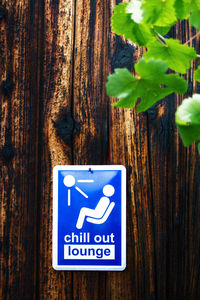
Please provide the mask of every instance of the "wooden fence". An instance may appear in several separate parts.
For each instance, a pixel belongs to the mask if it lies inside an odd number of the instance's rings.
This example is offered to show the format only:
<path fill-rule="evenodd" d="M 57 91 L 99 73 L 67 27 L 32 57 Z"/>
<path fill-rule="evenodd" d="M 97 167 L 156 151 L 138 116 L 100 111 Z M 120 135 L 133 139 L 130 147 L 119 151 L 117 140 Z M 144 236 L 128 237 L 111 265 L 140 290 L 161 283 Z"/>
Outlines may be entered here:
<path fill-rule="evenodd" d="M 111 12 L 117 1 L 111 0 L 0 0 L 0 156 L 1 242 L 1 291 L 0 298 L 4 300 L 59 299 L 88 299 L 179 300 L 200 300 L 200 161 L 195 146 L 185 150 L 178 135 L 174 121 L 174 112 L 180 100 L 172 96 L 147 112 L 139 115 L 133 110 L 125 110 L 112 107 L 105 91 L 106 76 L 117 67 L 129 67 L 141 54 L 139 50 L 125 43 L 111 32 L 110 23 Z M 127 269 L 123 272 L 59 272 L 52 269 L 52 168 L 59 164 L 122 164 L 126 166 L 128 178 L 127 211 Z M 186 42 L 194 34 L 186 23 L 176 26 L 176 36 Z M 192 78 L 189 72 L 187 77 L 192 89 Z M 199 40 L 194 41 L 199 49 Z"/>

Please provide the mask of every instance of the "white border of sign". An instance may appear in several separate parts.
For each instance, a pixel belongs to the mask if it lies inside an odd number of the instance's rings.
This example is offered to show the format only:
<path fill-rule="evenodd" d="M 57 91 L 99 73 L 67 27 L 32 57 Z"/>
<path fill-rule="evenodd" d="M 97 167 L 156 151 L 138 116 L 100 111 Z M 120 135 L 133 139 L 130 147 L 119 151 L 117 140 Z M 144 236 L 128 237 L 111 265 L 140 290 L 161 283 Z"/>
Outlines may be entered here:
<path fill-rule="evenodd" d="M 52 265 L 55 270 L 83 270 L 115 271 L 123 271 L 126 267 L 126 168 L 122 165 L 56 165 L 53 170 L 53 244 L 52 251 L 53 249 L 52 260 Z M 58 235 L 57 237 L 58 229 L 58 171 L 63 170 L 90 170 L 88 169 L 95 170 L 122 170 L 121 183 L 121 212 L 122 216 L 121 237 L 121 252 L 122 262 L 121 266 L 102 266 L 74 265 L 67 266 L 65 265 L 58 265 L 57 260 L 57 241 Z"/>

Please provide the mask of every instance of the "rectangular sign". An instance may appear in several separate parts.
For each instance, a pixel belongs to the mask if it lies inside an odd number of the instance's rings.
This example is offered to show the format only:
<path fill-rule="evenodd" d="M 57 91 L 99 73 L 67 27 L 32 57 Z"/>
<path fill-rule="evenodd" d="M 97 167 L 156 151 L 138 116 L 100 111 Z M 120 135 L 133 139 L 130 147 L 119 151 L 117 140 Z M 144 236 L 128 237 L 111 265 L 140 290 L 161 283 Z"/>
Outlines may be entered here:
<path fill-rule="evenodd" d="M 109 165 L 71 166 L 67 165 L 54 167 L 53 176 L 53 269 L 58 270 L 124 270 L 126 266 L 126 170 L 124 166 L 118 165 Z"/>

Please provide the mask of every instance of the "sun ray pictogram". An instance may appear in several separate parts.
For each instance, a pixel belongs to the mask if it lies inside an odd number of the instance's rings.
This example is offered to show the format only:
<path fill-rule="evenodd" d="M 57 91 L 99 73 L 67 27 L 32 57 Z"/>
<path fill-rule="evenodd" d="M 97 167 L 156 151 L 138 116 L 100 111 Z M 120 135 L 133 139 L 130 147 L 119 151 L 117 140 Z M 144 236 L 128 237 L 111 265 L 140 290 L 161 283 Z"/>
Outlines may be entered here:
<path fill-rule="evenodd" d="M 71 206 L 71 189 L 69 188 L 75 187 L 76 190 L 82 195 L 86 198 L 88 198 L 88 195 L 81 189 L 77 186 L 75 185 L 76 181 L 74 177 L 75 176 L 70 175 L 66 175 L 68 176 L 65 176 L 63 182 L 66 187 L 68 187 L 68 198 L 67 202 L 68 206 Z M 79 179 L 81 180 L 77 180 L 77 182 L 82 183 L 93 183 L 94 181 L 95 180 L 85 179 L 86 180 Z"/>

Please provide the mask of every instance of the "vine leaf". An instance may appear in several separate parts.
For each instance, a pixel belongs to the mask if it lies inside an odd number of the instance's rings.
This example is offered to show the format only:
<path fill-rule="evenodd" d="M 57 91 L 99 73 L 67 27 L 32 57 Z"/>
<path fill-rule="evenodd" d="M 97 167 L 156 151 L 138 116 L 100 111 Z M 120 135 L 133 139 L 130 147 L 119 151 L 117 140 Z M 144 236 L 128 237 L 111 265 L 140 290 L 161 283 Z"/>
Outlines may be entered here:
<path fill-rule="evenodd" d="M 190 6 L 191 13 L 190 20 L 191 25 L 198 29 L 199 31 L 200 29 L 200 1 L 198 0 L 192 0 L 190 4 L 191 8 Z"/>
<path fill-rule="evenodd" d="M 200 29 L 200 9 L 198 9 L 194 10 L 191 14 L 190 21 L 191 25 L 198 29 L 199 31 Z"/>
<path fill-rule="evenodd" d="M 198 10 L 200 10 L 200 4 L 199 0 L 189 0 L 188 1 L 190 1 L 190 10 L 192 10 L 193 11 L 197 9 Z M 187 1 L 187 0 L 184 0 L 186 1 Z"/>
<path fill-rule="evenodd" d="M 161 0 L 144 0 L 142 4 L 143 16 L 146 23 L 158 26 L 165 27 L 170 25 L 171 26 L 175 24 L 177 20 L 174 5 L 174 1 L 176 0 L 169 0 L 165 1 Z"/>
<path fill-rule="evenodd" d="M 152 24 L 152 29 L 154 33 L 156 32 L 153 30 L 157 30 L 155 31 L 159 33 L 162 35 L 165 35 L 170 31 L 171 27 L 172 26 L 163 27 L 157 26 L 153 26 Z"/>
<path fill-rule="evenodd" d="M 189 146 L 190 145 L 194 142 L 198 140 L 200 140 L 200 95 L 198 94 L 194 94 L 191 98 L 185 99 L 182 103 L 178 108 L 176 112 L 175 118 L 178 129 L 183 142 L 185 146 Z"/>
<path fill-rule="evenodd" d="M 149 59 L 153 58 L 162 60 L 168 63 L 169 68 L 179 73 L 185 74 L 190 67 L 190 61 L 196 58 L 196 53 L 194 49 L 186 45 L 182 45 L 179 40 L 169 39 L 165 39 L 165 44 L 164 42 L 162 43 L 158 41 L 154 41 L 149 43 L 147 47 L 148 47 L 148 51 L 144 54 L 145 59 Z"/>
<path fill-rule="evenodd" d="M 197 66 L 199 67 L 195 70 L 194 75 L 194 79 L 199 82 L 200 82 L 200 66 Z"/>
<path fill-rule="evenodd" d="M 166 74 L 168 67 L 167 63 L 157 60 L 152 59 L 147 62 L 142 58 L 135 66 L 135 71 L 137 72 L 137 76 L 134 77 L 127 69 L 115 69 L 115 73 L 108 76 L 108 80 L 106 85 L 107 93 L 110 96 L 116 97 L 120 100 L 113 105 L 118 107 L 131 108 L 135 106 L 138 99 L 142 99 L 141 100 L 137 107 L 137 112 L 143 112 L 149 108 L 158 101 L 170 94 L 174 92 L 177 92 L 182 94 L 186 92 L 187 88 L 187 84 L 185 80 L 181 77 L 176 74 Z M 163 87 L 163 85 L 167 87 Z"/>
<path fill-rule="evenodd" d="M 155 38 L 152 33 L 148 25 L 143 24 L 139 24 L 135 22 L 131 19 L 131 14 L 126 12 L 127 4 L 128 3 L 123 3 L 125 4 L 120 4 L 115 7 L 114 9 L 114 13 L 112 16 L 112 21 L 111 25 L 113 30 L 117 35 L 121 35 L 125 36 L 125 38 L 141 46 L 147 45 L 148 42 Z"/>
<path fill-rule="evenodd" d="M 191 0 L 175 0 L 174 3 L 175 10 L 177 18 L 178 19 L 182 20 L 187 19 L 189 18 L 189 14 L 190 10 Z"/>

